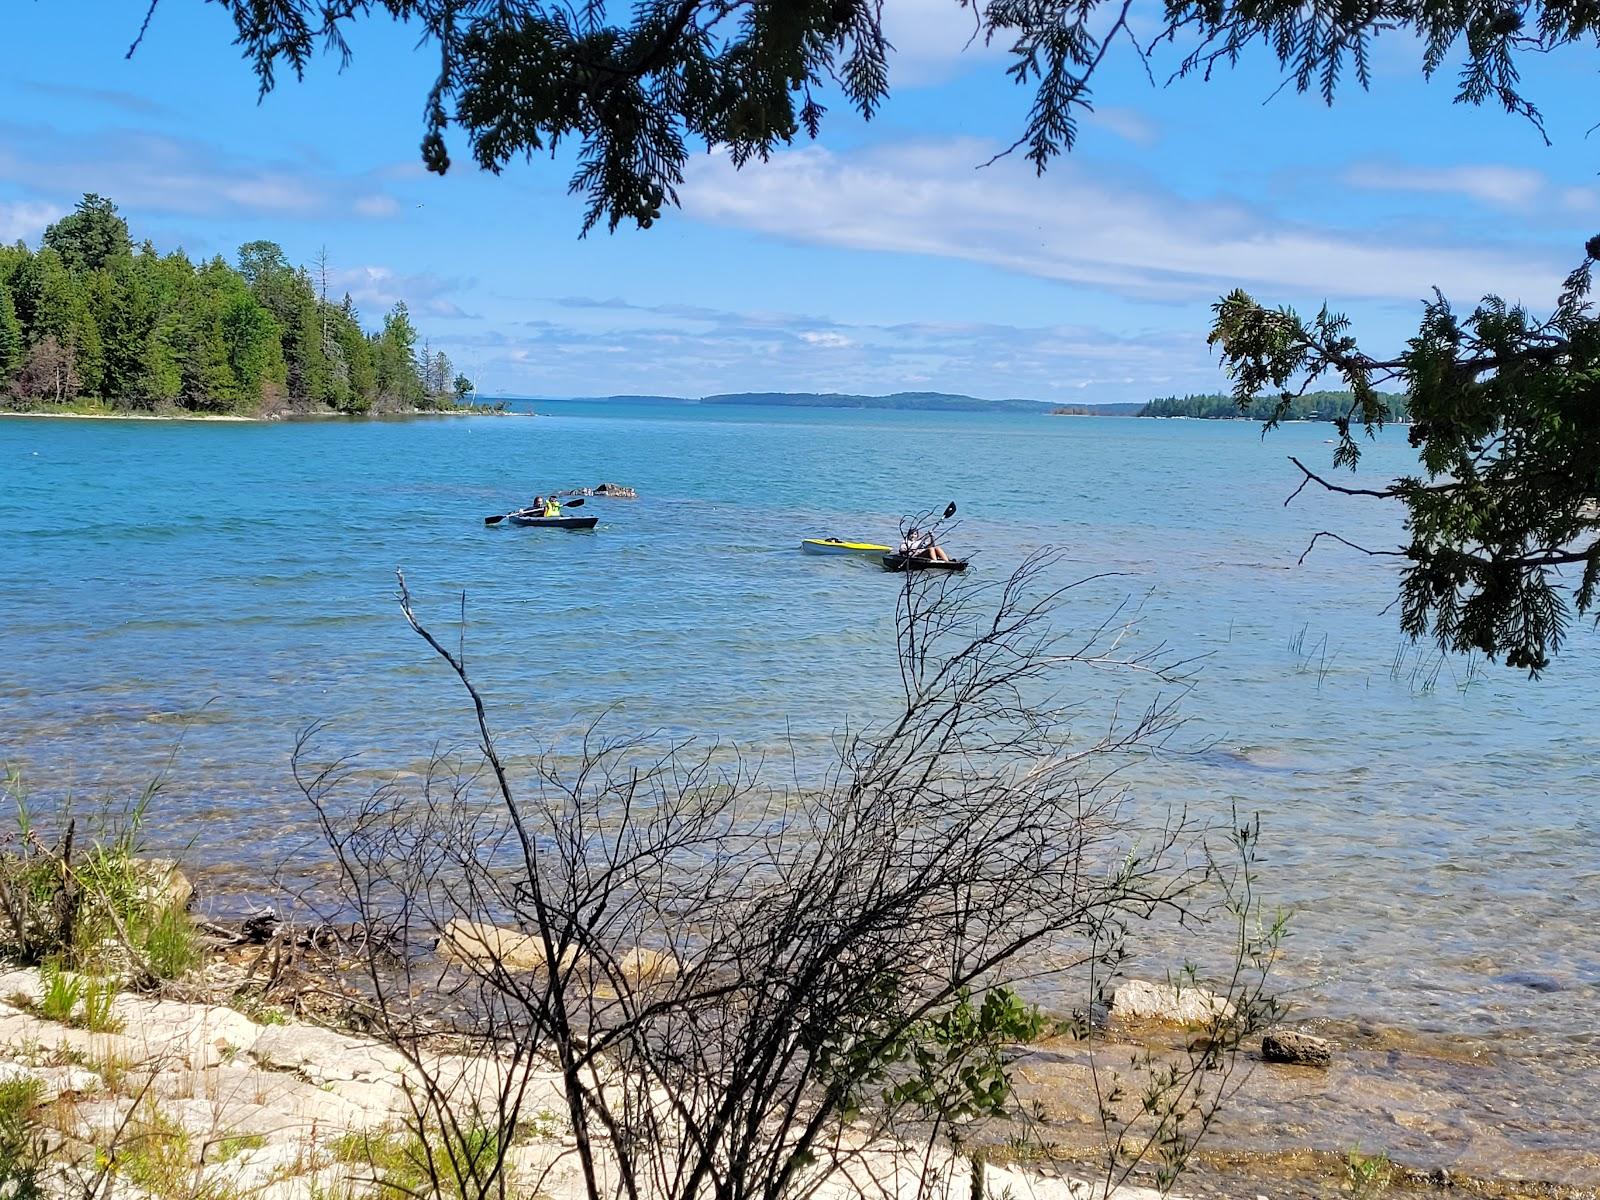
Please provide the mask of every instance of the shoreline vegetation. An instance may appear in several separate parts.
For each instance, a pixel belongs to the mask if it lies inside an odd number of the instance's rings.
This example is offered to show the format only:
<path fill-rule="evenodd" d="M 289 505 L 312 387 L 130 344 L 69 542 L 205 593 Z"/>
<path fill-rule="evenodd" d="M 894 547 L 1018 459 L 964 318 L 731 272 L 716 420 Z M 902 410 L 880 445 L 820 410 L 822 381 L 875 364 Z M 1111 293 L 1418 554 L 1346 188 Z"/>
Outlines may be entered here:
<path fill-rule="evenodd" d="M 1143 405 L 1135 415 L 1150 418 L 1183 418 L 1213 420 L 1245 420 L 1264 422 L 1274 417 L 1279 401 L 1276 395 L 1258 397 L 1242 410 L 1237 398 L 1230 394 L 1208 393 L 1158 398 Z M 1293 397 L 1280 418 L 1285 421 L 1319 421 L 1330 422 L 1349 416 L 1355 399 L 1349 391 L 1314 391 Z M 1377 393 L 1386 411 L 1385 421 L 1401 423 L 1409 419 L 1407 397 L 1401 393 Z"/>
<path fill-rule="evenodd" d="M 281 245 L 260 239 L 241 246 L 233 264 L 218 256 L 197 264 L 180 249 L 160 255 L 148 239 L 137 245 L 112 200 L 90 193 L 68 215 L 47 228 L 37 250 L 22 242 L 0 247 L 0 411 L 69 416 L 275 417 L 476 411 L 466 403 L 475 386 L 417 331 L 404 300 L 395 302 L 377 332 L 367 331 L 350 295 L 330 294 L 327 254 L 320 253 L 315 272 L 290 263 Z"/>
<path fill-rule="evenodd" d="M 226 413 L 187 410 L 175 407 L 145 410 L 95 406 L 39 404 L 28 407 L 0 407 L 0 418 L 70 419 L 120 421 L 166 421 L 251 424 L 280 422 L 310 422 L 415 417 L 534 416 L 538 414 L 513 410 L 503 400 L 490 403 L 466 403 L 442 407 L 383 410 L 363 412 L 278 410 L 268 413 Z"/>

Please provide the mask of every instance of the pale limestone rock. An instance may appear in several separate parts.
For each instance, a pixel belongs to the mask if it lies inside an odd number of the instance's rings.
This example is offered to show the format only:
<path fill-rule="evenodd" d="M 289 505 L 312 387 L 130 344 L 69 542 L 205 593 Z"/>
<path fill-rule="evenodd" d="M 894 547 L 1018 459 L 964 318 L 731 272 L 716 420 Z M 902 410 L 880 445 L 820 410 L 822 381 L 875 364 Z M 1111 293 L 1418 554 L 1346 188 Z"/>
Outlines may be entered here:
<path fill-rule="evenodd" d="M 0 1006 L 11 1008 L 20 1008 L 19 1001 L 24 1001 L 28 1004 L 37 1004 L 43 995 L 42 982 L 38 971 L 30 969 L 14 969 L 0 972 Z"/>
<path fill-rule="evenodd" d="M 507 970 L 515 972 L 543 970 L 547 964 L 543 941 L 539 936 L 486 923 L 455 918 L 446 924 L 438 941 L 437 949 L 453 961 L 469 963 L 498 963 Z M 669 980 L 678 974 L 678 962 L 670 955 L 642 947 L 632 947 L 618 954 L 616 971 L 631 985 Z M 593 965 L 580 959 L 575 949 L 570 948 L 563 954 L 563 967 L 581 965 L 586 969 Z"/>
<path fill-rule="evenodd" d="M 137 867 L 141 878 L 145 902 L 155 908 L 173 908 L 186 911 L 194 896 L 194 887 L 173 858 L 147 857 L 133 860 Z"/>
<path fill-rule="evenodd" d="M 218 1195 L 256 1196 L 264 1194 L 278 1181 L 288 1182 L 307 1174 L 308 1167 L 317 1165 L 316 1155 L 302 1143 L 286 1140 L 241 1152 L 225 1162 L 218 1163 L 207 1172 L 209 1179 L 219 1185 Z M 305 1183 L 301 1181 L 301 1187 L 307 1190 Z M 290 1191 L 288 1195 L 303 1194 Z"/>
<path fill-rule="evenodd" d="M 362 1193 L 352 1167 L 334 1163 L 329 1149 L 337 1138 L 354 1130 L 401 1126 L 409 1116 L 401 1088 L 412 1072 L 404 1057 L 372 1041 L 300 1024 L 260 1027 L 228 1008 L 121 996 L 115 1012 L 129 1023 L 122 1035 L 90 1034 L 0 1006 L 0 1043 L 19 1057 L 56 1046 L 123 1060 L 125 1095 L 82 1093 L 71 1107 L 78 1135 L 94 1145 L 108 1145 L 131 1107 L 130 1096 L 154 1076 L 144 1100 L 189 1130 L 196 1154 L 208 1153 L 203 1180 L 261 1200 L 310 1200 L 314 1197 Z M 936 1177 L 924 1176 L 927 1147 L 868 1144 L 863 1134 L 852 1147 L 861 1154 L 863 1170 L 835 1171 L 818 1193 L 819 1200 L 971 1200 L 973 1183 L 967 1162 L 936 1151 Z M 545 1200 L 582 1200 L 582 1178 L 570 1142 L 559 1074 L 549 1069 L 532 1072 L 521 1089 L 525 1131 L 534 1136 L 511 1151 L 518 1186 L 535 1187 Z M 1121 1188 L 1107 1198 L 1097 1186 L 990 1166 L 984 1174 L 983 1200 L 1155 1200 L 1146 1189 Z M 502 1084 L 511 1063 L 491 1058 L 442 1054 L 429 1069 L 459 1104 L 484 1103 Z M 103 1081 L 78 1067 L 41 1069 L 18 1065 L 0 1071 L 49 1072 L 59 1093 Z M 215 1163 L 221 1141 L 246 1134 L 259 1135 L 265 1143 Z M 601 1178 L 616 1183 L 617 1165 L 602 1138 L 595 1147 Z M 35 988 L 38 973 L 11 973 L 12 990 Z M 653 963 L 641 952 L 634 965 L 645 976 Z"/>
<path fill-rule="evenodd" d="M 497 962 L 508 971 L 540 971 L 547 965 L 543 942 L 538 936 L 481 922 L 475 922 L 457 918 L 448 922 L 442 932 L 438 945 L 439 951 L 455 961 L 473 963 Z M 562 965 L 569 966 L 576 961 L 576 951 L 569 948 Z"/>
<path fill-rule="evenodd" d="M 265 1068 L 293 1072 L 315 1084 L 338 1083 L 354 1080 L 394 1080 L 408 1068 L 402 1055 L 375 1042 L 312 1026 L 287 1024 L 262 1028 L 249 1049 L 251 1056 Z"/>
<path fill-rule="evenodd" d="M 1111 1008 L 1112 1015 L 1123 1019 L 1161 1021 L 1187 1026 L 1204 1025 L 1219 1016 L 1232 1016 L 1234 1009 L 1232 1003 L 1202 988 L 1191 986 L 1180 987 L 1137 980 L 1129 980 L 1116 987 Z"/>
<path fill-rule="evenodd" d="M 674 956 L 642 947 L 634 947 L 624 952 L 619 958 L 618 967 L 621 974 L 634 984 L 665 981 L 676 977 L 680 966 Z"/>
<path fill-rule="evenodd" d="M 154 1048 L 208 1065 L 232 1054 L 250 1049 L 260 1034 L 262 1028 L 241 1013 L 225 1007 L 154 1000 L 122 993 L 112 1003 L 112 1015 L 122 1022 L 122 1037 L 129 1042 Z"/>

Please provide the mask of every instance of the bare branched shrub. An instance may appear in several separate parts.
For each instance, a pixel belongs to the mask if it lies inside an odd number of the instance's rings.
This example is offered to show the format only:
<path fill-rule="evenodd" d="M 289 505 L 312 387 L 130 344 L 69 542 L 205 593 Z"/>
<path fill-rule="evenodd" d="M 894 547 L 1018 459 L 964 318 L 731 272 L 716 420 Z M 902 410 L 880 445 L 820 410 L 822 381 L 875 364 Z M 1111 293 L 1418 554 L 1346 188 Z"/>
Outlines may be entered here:
<path fill-rule="evenodd" d="M 1078 634 L 1053 634 L 1047 618 L 1066 592 L 1042 586 L 1053 557 L 1040 554 L 997 585 L 907 575 L 897 618 L 902 703 L 890 721 L 839 734 L 837 763 L 813 785 L 771 780 L 731 751 L 589 733 L 575 752 L 516 762 L 501 753 L 462 658 L 420 622 L 401 576 L 400 606 L 414 629 L 455 674 L 474 705 L 480 741 L 471 763 L 439 755 L 418 789 L 394 784 L 345 800 L 346 763 L 312 767 L 303 741 L 295 770 L 340 867 L 343 900 L 367 930 L 374 1029 L 417 1068 L 412 1112 L 423 1143 L 439 1147 L 438 1181 L 450 1195 L 502 1195 L 528 1105 L 557 1099 L 589 1197 L 768 1200 L 809 1194 L 843 1164 L 939 1140 L 1009 1106 L 1006 1044 L 1037 1035 L 1044 1021 L 1011 990 L 1050 975 L 1091 990 L 1122 961 L 1129 930 L 1159 914 L 1201 921 L 1221 870 L 1197 827 L 1180 816 L 1137 831 L 1118 772 L 1176 729 L 1186 667 L 1161 651 L 1135 651 L 1121 613 Z M 1267 959 L 1235 954 L 1241 965 L 1199 1063 L 1160 1081 L 1154 1109 L 1127 1116 L 1108 1095 L 1115 1178 L 1153 1150 L 1180 1166 L 1189 1131 L 1201 1128 L 1220 1090 L 1209 1082 L 1260 1013 L 1258 977 Z M 1092 721 L 1057 690 L 1077 671 L 1143 684 L 1144 700 Z M 437 1018 L 447 999 L 452 1029 L 495 1065 L 469 1079 L 440 1065 Z M 460 1146 L 495 1146 L 494 1162 L 457 1161 Z M 444 968 L 392 947 L 439 947 Z"/>

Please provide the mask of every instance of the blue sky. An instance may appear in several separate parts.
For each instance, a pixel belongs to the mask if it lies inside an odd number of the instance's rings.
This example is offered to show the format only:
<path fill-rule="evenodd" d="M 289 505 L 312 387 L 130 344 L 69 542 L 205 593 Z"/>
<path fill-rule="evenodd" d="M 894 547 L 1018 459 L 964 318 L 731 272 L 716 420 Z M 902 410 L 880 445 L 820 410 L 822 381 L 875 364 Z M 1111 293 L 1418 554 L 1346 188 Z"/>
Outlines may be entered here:
<path fill-rule="evenodd" d="M 571 161 L 517 163 L 498 177 L 476 171 L 459 136 L 448 177 L 426 174 L 417 153 L 432 57 L 387 19 L 358 26 L 352 66 L 326 58 L 258 103 L 254 78 L 233 47 L 225 13 L 192 0 L 163 0 L 139 53 L 124 59 L 145 7 L 105 0 L 10 5 L 0 121 L 0 239 L 31 242 L 85 190 L 113 196 L 138 235 L 206 257 L 265 236 L 308 264 L 325 245 L 336 287 L 351 292 L 370 326 L 397 297 L 407 299 L 422 330 L 488 391 L 551 396 L 646 392 L 692 395 L 735 390 L 950 391 L 1068 401 L 1136 400 L 1223 384 L 1204 339 L 1210 302 L 1235 284 L 1270 302 L 1345 307 L 1369 349 L 1392 352 L 1415 327 L 1420 298 L 1436 283 L 1462 307 L 1491 288 L 1542 309 L 1600 221 L 1590 106 L 1574 103 L 1592 87 L 1592 67 L 1573 54 L 1531 64 L 1525 80 L 1545 112 L 1553 147 L 1518 117 L 1452 105 L 1449 80 L 1421 82 L 1418 46 L 1398 38 L 1379 47 L 1373 91 L 1346 90 L 1334 108 L 1277 88 L 1278 72 L 1264 58 L 1214 79 L 1154 88 L 1131 56 L 1109 63 L 1077 150 L 1040 179 L 1019 159 L 978 167 L 1019 131 L 1028 96 L 1003 78 L 1003 55 L 965 45 L 972 18 L 953 0 L 885 0 L 896 86 L 886 110 L 868 124 L 835 103 L 822 136 L 737 173 L 717 154 L 695 159 L 677 211 L 651 229 L 578 237 L 582 205 L 564 192 Z"/>

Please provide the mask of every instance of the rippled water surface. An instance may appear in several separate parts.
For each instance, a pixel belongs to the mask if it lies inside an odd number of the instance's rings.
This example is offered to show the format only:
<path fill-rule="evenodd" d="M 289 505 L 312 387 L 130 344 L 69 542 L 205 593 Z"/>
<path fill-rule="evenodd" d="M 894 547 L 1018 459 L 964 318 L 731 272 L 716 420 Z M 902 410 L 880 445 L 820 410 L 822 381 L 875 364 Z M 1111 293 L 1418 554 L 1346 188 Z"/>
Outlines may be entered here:
<path fill-rule="evenodd" d="M 1570 1103 L 1593 1107 L 1600 1023 L 1600 813 L 1595 803 L 1600 645 L 1583 629 L 1544 681 L 1402 646 L 1388 565 L 1327 544 L 1297 567 L 1311 534 L 1326 527 L 1372 545 L 1394 545 L 1399 530 L 1382 504 L 1306 493 L 1284 508 L 1297 477 L 1285 454 L 1328 463 L 1323 426 L 1291 426 L 1265 439 L 1247 423 L 558 405 L 538 417 L 270 424 L 16 420 L 0 421 L 0 749 L 44 796 L 135 789 L 183 742 L 164 809 L 163 830 L 224 877 L 252 878 L 307 830 L 287 764 L 296 730 L 325 719 L 322 751 L 359 750 L 375 768 L 411 764 L 469 732 L 458 695 L 397 617 L 392 570 L 404 566 L 426 614 L 445 624 L 468 592 L 468 658 L 505 728 L 562 735 L 611 707 L 621 729 L 709 735 L 820 758 L 844 717 L 880 713 L 892 699 L 894 578 L 864 564 L 799 555 L 801 536 L 891 539 L 900 512 L 959 501 L 963 521 L 951 544 L 995 577 L 1044 544 L 1066 549 L 1059 577 L 1119 572 L 1068 600 L 1061 623 L 1089 624 L 1121 596 L 1143 603 L 1142 638 L 1208 658 L 1186 708 L 1200 755 L 1166 757 L 1138 774 L 1141 803 L 1262 813 L 1273 897 L 1297 912 L 1283 976 L 1305 1014 L 1487 1039 L 1505 1065 L 1485 1086 L 1555 1118 Z M 638 502 L 589 502 L 602 523 L 592 536 L 485 527 L 481 519 L 541 490 L 608 480 L 638 487 Z M 1385 478 L 1411 462 L 1402 434 L 1391 432 L 1369 451 L 1362 474 Z"/>

